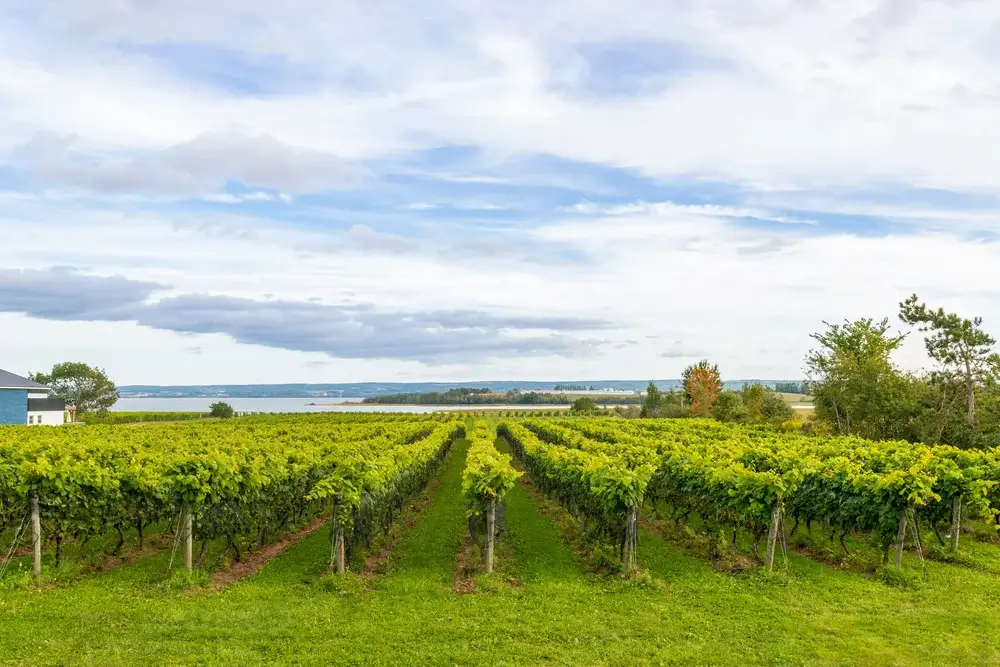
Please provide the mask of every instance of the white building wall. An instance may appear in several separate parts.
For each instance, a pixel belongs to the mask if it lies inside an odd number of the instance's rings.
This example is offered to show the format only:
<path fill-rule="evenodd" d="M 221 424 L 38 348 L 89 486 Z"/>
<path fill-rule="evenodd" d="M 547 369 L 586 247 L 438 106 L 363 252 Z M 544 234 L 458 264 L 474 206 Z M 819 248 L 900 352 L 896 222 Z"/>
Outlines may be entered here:
<path fill-rule="evenodd" d="M 28 411 L 28 425 L 62 426 L 65 422 L 64 411 Z M 33 391 L 29 390 L 28 399 L 44 399 L 49 397 L 49 392 L 45 391 Z"/>
<path fill-rule="evenodd" d="M 34 425 L 59 426 L 63 425 L 65 420 L 63 411 L 47 411 L 43 412 L 28 412 L 28 425 Z"/>

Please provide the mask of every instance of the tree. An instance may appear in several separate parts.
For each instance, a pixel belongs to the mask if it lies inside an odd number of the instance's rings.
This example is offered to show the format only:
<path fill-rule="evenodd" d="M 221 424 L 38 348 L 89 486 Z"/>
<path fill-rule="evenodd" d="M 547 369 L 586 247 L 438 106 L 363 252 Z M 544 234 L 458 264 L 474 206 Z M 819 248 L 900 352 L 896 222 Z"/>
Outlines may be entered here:
<path fill-rule="evenodd" d="M 910 408 L 909 395 L 913 379 L 901 373 L 891 360 L 891 355 L 903 342 L 906 334 L 890 335 L 887 317 L 879 322 L 869 319 L 863 319 L 838 325 L 826 323 L 827 331 L 810 335 L 820 344 L 819 348 L 810 352 L 806 360 L 810 392 L 814 398 L 816 419 L 829 423 L 837 433 L 856 435 L 873 439 L 899 438 L 907 423 Z"/>
<path fill-rule="evenodd" d="M 31 379 L 52 389 L 55 397 L 65 399 L 68 404 L 75 406 L 79 413 L 105 412 L 117 402 L 119 394 L 114 383 L 102 369 L 95 368 L 81 362 L 67 362 L 54 365 L 50 374 L 38 373 L 30 375 Z"/>
<path fill-rule="evenodd" d="M 653 381 L 650 381 L 647 387 L 646 395 L 639 415 L 644 418 L 651 418 L 660 416 L 663 403 L 663 394 Z"/>
<path fill-rule="evenodd" d="M 712 408 L 712 417 L 719 421 L 728 422 L 770 423 L 775 424 L 790 420 L 794 415 L 794 411 L 784 400 L 780 394 L 765 387 L 759 383 L 746 384 L 741 391 L 725 390 L 720 392 Z"/>
<path fill-rule="evenodd" d="M 779 393 L 772 391 L 766 391 L 764 397 L 762 408 L 762 416 L 763 420 L 771 423 L 779 423 L 791 420 L 794 416 L 794 410 L 782 397 Z"/>
<path fill-rule="evenodd" d="M 577 415 L 590 415 L 599 413 L 599 409 L 595 401 L 589 397 L 580 397 L 573 402 L 570 409 L 570 413 Z"/>
<path fill-rule="evenodd" d="M 764 407 L 766 398 L 768 391 L 761 383 L 753 383 L 744 385 L 742 392 L 742 401 L 746 411 L 746 418 L 752 422 L 759 422 L 763 421 Z"/>
<path fill-rule="evenodd" d="M 712 409 L 712 415 L 716 420 L 724 422 L 745 422 L 747 417 L 747 412 L 741 392 L 726 390 L 720 393 Z"/>
<path fill-rule="evenodd" d="M 975 396 L 976 388 L 989 380 L 996 378 L 1000 364 L 1000 357 L 993 350 L 996 340 L 981 329 L 982 320 L 979 316 L 971 320 L 962 318 L 956 314 L 946 313 L 943 308 L 931 310 L 914 294 L 900 304 L 900 319 L 905 323 L 916 326 L 919 331 L 931 334 L 925 338 L 925 347 L 930 357 L 942 364 L 946 372 L 962 380 L 966 395 L 966 418 L 969 425 L 975 424 Z"/>
<path fill-rule="evenodd" d="M 234 408 L 229 404 L 221 401 L 212 404 L 210 407 L 210 416 L 216 418 L 221 418 L 226 419 L 234 417 L 235 413 Z"/>
<path fill-rule="evenodd" d="M 717 365 L 712 365 L 705 359 L 686 368 L 682 376 L 684 392 L 690 406 L 691 415 L 702 417 L 711 416 L 712 407 L 724 385 Z"/>

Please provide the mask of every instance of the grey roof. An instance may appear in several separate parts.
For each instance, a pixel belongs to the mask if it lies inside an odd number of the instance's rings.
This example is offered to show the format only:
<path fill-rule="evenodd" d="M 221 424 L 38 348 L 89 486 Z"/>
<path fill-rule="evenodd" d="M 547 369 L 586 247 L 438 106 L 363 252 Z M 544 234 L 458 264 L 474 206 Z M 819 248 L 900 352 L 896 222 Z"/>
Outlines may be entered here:
<path fill-rule="evenodd" d="M 49 389 L 46 386 L 25 378 L 21 377 L 9 372 L 0 369 L 0 388 L 7 389 Z"/>

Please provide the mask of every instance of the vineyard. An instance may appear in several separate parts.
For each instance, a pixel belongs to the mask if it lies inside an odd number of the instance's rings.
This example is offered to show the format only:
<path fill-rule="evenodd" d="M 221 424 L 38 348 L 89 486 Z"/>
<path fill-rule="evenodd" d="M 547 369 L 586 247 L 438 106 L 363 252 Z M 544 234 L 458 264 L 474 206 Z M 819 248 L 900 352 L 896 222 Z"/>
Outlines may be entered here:
<path fill-rule="evenodd" d="M 731 526 L 735 545 L 739 529 L 751 533 L 753 553 L 759 557 L 759 541 L 767 535 L 765 566 L 772 569 L 777 542 L 786 536 L 786 518 L 794 519 L 793 530 L 819 521 L 837 532 L 842 546 L 848 534 L 871 534 L 886 552 L 894 544 L 894 565 L 900 566 L 909 528 L 919 541 L 921 520 L 939 536 L 942 523 L 947 525 L 953 551 L 958 549 L 963 517 L 992 522 L 1000 507 L 1000 456 L 998 452 L 964 451 L 947 446 L 930 447 L 902 442 L 873 442 L 841 437 L 814 438 L 725 425 L 705 420 L 607 420 L 596 419 L 530 420 L 502 422 L 500 429 L 546 491 L 584 520 L 589 520 L 620 542 L 622 561 L 628 570 L 636 569 L 635 542 L 640 507 L 647 503 L 657 512 L 664 505 L 674 517 L 688 517 L 693 513 L 713 523 Z"/>
<path fill-rule="evenodd" d="M 997 656 L 993 635 L 971 633 L 977 627 L 995 627 L 1000 555 L 995 526 L 1000 503 L 1000 453 L 836 437 L 815 437 L 695 419 L 630 420 L 586 417 L 349 414 L 255 415 L 228 420 L 162 421 L 49 428 L 0 427 L 0 608 L 11 610 L 14 623 L 0 628 L 0 645 L 15 646 L 18 627 L 48 637 L 45 645 L 63 647 L 77 632 L 84 609 L 100 608 L 94 623 L 110 614 L 125 627 L 150 623 L 146 600 L 165 611 L 193 604 L 221 636 L 287 634 L 308 616 L 329 620 L 308 622 L 300 640 L 337 647 L 343 662 L 408 661 L 387 648 L 408 627 L 416 634 L 409 662 L 463 663 L 469 640 L 424 633 L 421 618 L 428 613 L 454 619 L 455 604 L 478 631 L 518 618 L 520 604 L 531 604 L 539 618 L 502 642 L 522 663 L 540 661 L 544 644 L 563 645 L 558 623 L 574 617 L 585 644 L 568 650 L 567 662 L 639 663 L 660 652 L 640 649 L 642 636 L 692 648 L 693 636 L 683 628 L 727 626 L 737 636 L 780 637 L 806 663 L 811 640 L 773 623 L 776 600 L 828 615 L 829 598 L 859 633 L 877 601 L 920 594 L 895 612 L 917 621 L 962 616 L 966 624 L 932 630 L 942 650 L 983 665 Z M 451 587 L 460 537 L 469 530 L 475 537 L 485 579 L 471 591 Z M 243 601 L 240 612 L 213 595 L 206 578 L 268 553 L 260 571 L 230 585 L 225 599 Z M 710 558 L 693 547 L 719 537 L 760 576 L 717 571 Z M 619 622 L 636 633 L 617 657 L 598 637 Z M 841 646 L 821 664 L 894 662 L 876 651 L 855 661 Z M 101 642 L 89 663 L 132 662 Z M 218 662 L 270 662 L 257 654 L 213 654 Z M 921 663 L 924 654 L 886 641 L 905 663 Z M 909 573 L 898 587 L 872 573 L 883 568 Z M 735 587 L 742 605 L 760 617 L 729 617 Z M 177 647 L 154 638 L 134 659 Z M 601 609 L 603 631 L 582 615 L 581 604 Z M 736 645 L 709 662 L 741 664 Z M 493 572 L 496 540 L 507 546 L 503 569 Z M 262 614 L 258 627 L 234 627 L 233 619 Z M 877 553 L 878 562 L 857 564 L 856 552 Z M 683 619 L 677 627 L 641 610 Z M 609 591 L 630 604 L 601 602 Z M 50 662 L 73 662 L 57 650 Z M 199 630 L 181 625 L 191 643 Z M 904 629 L 886 626 L 889 637 Z"/>
<path fill-rule="evenodd" d="M 347 549 L 388 528 L 405 499 L 421 488 L 464 427 L 455 420 L 375 419 L 360 417 L 335 420 L 256 417 L 231 423 L 177 424 L 131 428 L 101 426 L 37 430 L 12 427 L 0 431 L 0 518 L 5 526 L 18 526 L 11 538 L 16 546 L 30 517 L 35 577 L 40 576 L 42 538 L 54 545 L 54 564 L 58 568 L 64 541 L 84 541 L 113 529 L 121 537 L 116 549 L 121 549 L 126 529 L 136 528 L 141 549 L 146 526 L 169 520 L 179 541 L 183 543 L 185 569 L 192 570 L 194 535 L 202 539 L 202 557 L 209 541 L 221 538 L 239 556 L 239 543 L 251 535 L 263 544 L 268 534 L 329 507 L 334 537 L 333 562 L 342 573 Z"/>

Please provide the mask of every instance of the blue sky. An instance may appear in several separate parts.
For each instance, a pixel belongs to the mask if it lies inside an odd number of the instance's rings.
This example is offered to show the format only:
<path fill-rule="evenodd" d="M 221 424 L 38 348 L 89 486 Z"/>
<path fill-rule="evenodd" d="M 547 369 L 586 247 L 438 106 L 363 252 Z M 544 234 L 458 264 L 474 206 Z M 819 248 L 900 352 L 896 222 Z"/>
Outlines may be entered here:
<path fill-rule="evenodd" d="M 136 2 L 10 2 L 0 16 L 0 333 L 0 367 L 25 374 L 71 357 L 104 366 L 122 383 L 295 382 L 678 377 L 684 366 L 705 356 L 719 362 L 726 377 L 799 378 L 812 331 L 843 318 L 890 316 L 910 292 L 967 315 L 984 315 L 988 329 L 1000 333 L 991 285 L 1000 265 L 1000 145 L 991 128 L 1000 109 L 995 27 L 1000 10 L 991 3 L 920 1 L 891 12 L 893 2 L 787 3 L 771 0 L 645 3 L 638 0 L 538 3 L 362 2 Z M 928 365 L 916 338 L 898 358 L 909 369 Z"/>

